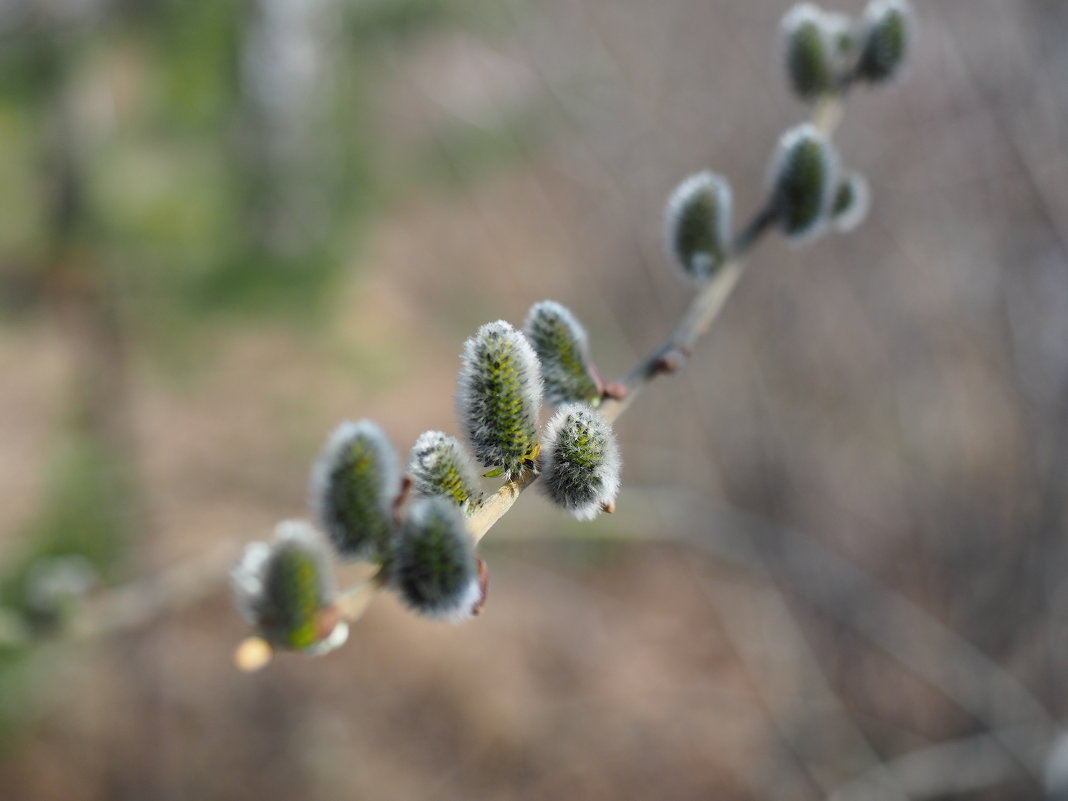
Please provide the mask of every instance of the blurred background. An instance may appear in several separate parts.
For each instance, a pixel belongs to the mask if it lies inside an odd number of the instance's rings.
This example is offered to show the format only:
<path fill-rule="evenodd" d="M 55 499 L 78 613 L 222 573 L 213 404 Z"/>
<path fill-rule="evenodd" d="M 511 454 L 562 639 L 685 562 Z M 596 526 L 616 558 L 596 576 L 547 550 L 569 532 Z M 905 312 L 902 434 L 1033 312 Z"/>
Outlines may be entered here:
<path fill-rule="evenodd" d="M 356 626 L 346 647 L 323 659 L 284 657 L 254 676 L 234 671 L 231 649 L 247 632 L 229 597 L 226 572 L 245 542 L 268 537 L 277 519 L 305 515 L 306 472 L 326 435 L 341 418 L 376 418 L 404 453 L 423 429 L 454 431 L 453 396 L 460 345 L 483 321 L 520 322 L 533 301 L 557 298 L 585 321 L 602 374 L 619 375 L 670 331 L 690 295 L 660 255 L 661 205 L 673 186 L 698 168 L 727 174 L 742 218 L 761 202 L 765 163 L 780 133 L 808 114 L 790 95 L 775 52 L 781 0 L 0 0 L 0 796 L 6 801 L 154 799 L 911 799 L 1061 799 L 1068 755 L 1056 756 L 1068 661 L 1068 155 L 1068 5 L 1061 0 L 914 0 L 921 34 L 903 82 L 851 95 L 837 140 L 844 162 L 869 175 L 874 203 L 866 225 L 798 249 L 769 236 L 722 317 L 683 375 L 656 383 L 617 424 L 626 467 L 616 515 L 579 525 L 529 492 L 485 542 L 493 588 L 483 617 L 457 629 L 421 621 L 384 596 Z"/>

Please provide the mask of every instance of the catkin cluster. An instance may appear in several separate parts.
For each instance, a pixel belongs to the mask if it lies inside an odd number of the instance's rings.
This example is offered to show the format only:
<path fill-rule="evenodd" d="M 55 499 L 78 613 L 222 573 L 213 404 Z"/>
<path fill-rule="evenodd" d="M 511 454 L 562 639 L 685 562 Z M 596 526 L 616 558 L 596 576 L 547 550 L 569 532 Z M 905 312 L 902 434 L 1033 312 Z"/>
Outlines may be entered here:
<path fill-rule="evenodd" d="M 600 380 L 590 361 L 586 333 L 573 314 L 558 302 L 544 301 L 530 309 L 523 332 L 500 320 L 484 325 L 464 344 L 458 381 L 457 410 L 461 428 L 474 454 L 474 460 L 460 440 L 438 429 L 422 433 L 412 448 L 402 477 L 395 450 L 380 426 L 369 420 L 343 422 L 331 433 L 311 471 L 308 502 L 317 524 L 290 521 L 280 525 L 274 542 L 250 544 L 232 576 L 239 609 L 271 648 L 321 653 L 340 645 L 347 637 L 347 624 L 340 613 L 331 570 L 332 559 L 377 563 L 385 582 L 411 609 L 430 618 L 458 622 L 477 614 L 486 596 L 486 571 L 466 524 L 486 500 L 481 478 L 501 476 L 512 482 L 545 466 L 547 496 L 580 519 L 588 519 L 612 505 L 619 486 L 620 459 L 611 426 L 594 408 L 602 394 Z M 538 425 L 544 391 L 561 409 L 541 432 Z"/>
<path fill-rule="evenodd" d="M 879 84 L 892 80 L 899 74 L 914 36 L 911 10 L 906 0 L 871 0 L 860 19 L 854 20 L 843 14 L 828 11 L 810 2 L 796 4 L 783 18 L 781 27 L 783 60 L 791 87 L 797 96 L 806 101 L 815 101 L 826 95 L 836 93 L 856 82 Z"/>
<path fill-rule="evenodd" d="M 809 103 L 839 99 L 856 83 L 886 84 L 899 74 L 914 37 L 911 11 L 906 0 L 873 0 L 858 21 L 807 2 L 795 5 L 784 15 L 781 26 L 783 65 L 789 85 L 798 98 Z M 758 220 L 775 225 L 791 242 L 804 243 L 832 228 L 840 232 L 851 231 L 864 220 L 871 200 L 867 181 L 861 174 L 845 170 L 827 134 L 807 122 L 783 133 L 770 159 L 767 174 L 764 214 Z M 744 235 L 731 239 L 732 191 L 726 177 L 706 170 L 693 174 L 680 183 L 666 203 L 664 229 L 665 251 L 682 276 L 699 283 L 708 280 L 733 256 L 750 244 Z"/>
<path fill-rule="evenodd" d="M 403 472 L 392 444 L 378 425 L 368 420 L 341 423 L 328 438 L 310 473 L 309 503 L 316 524 L 291 520 L 279 525 L 273 543 L 252 543 L 231 573 L 238 607 L 267 648 L 323 653 L 345 642 L 349 624 L 333 581 L 333 560 L 377 563 L 376 585 L 393 589 L 410 609 L 431 618 L 457 622 L 477 614 L 486 598 L 487 565 L 476 553 L 477 517 L 491 501 L 482 479 L 504 477 L 503 495 L 514 494 L 536 479 L 549 501 L 583 521 L 612 510 L 620 485 L 621 459 L 611 423 L 598 409 L 606 399 L 620 400 L 626 386 L 603 383 L 592 361 L 587 333 L 572 311 L 552 300 L 533 304 L 520 331 L 503 320 L 484 324 L 462 347 L 456 404 L 459 427 L 468 444 L 440 430 L 425 431 L 414 443 Z M 867 180 L 843 169 L 826 127 L 804 123 L 783 133 L 768 165 L 764 203 L 742 231 L 732 234 L 732 191 L 726 177 L 706 170 L 690 175 L 669 195 L 664 214 L 664 247 L 669 258 L 687 280 L 716 289 L 714 278 L 773 226 L 792 242 L 807 242 L 830 228 L 848 232 L 862 221 L 870 204 Z M 840 101 L 854 83 L 884 84 L 899 74 L 914 37 L 911 13 L 906 0 L 872 0 L 859 21 L 803 2 L 788 10 L 781 23 L 781 47 L 787 82 L 800 100 L 815 104 Z M 543 400 L 556 409 L 542 413 Z"/>

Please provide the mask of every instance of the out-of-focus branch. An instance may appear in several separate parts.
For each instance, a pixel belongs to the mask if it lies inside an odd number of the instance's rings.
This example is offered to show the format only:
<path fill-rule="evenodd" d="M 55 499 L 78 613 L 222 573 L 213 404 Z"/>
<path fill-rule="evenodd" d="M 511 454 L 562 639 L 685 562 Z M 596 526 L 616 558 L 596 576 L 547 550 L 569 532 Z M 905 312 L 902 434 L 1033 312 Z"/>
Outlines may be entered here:
<path fill-rule="evenodd" d="M 777 588 L 763 570 L 759 572 L 766 583 L 704 580 L 702 584 L 718 614 L 721 626 L 739 659 L 760 690 L 763 712 L 794 758 L 823 794 L 835 787 L 844 765 L 852 772 L 862 772 L 881 782 L 886 791 L 885 801 L 912 801 L 884 768 L 882 761 L 873 745 L 835 692 L 799 624 L 786 594 Z M 805 711 L 803 718 L 797 711 L 802 704 Z M 820 731 L 819 737 L 812 737 L 812 731 Z"/>
<path fill-rule="evenodd" d="M 89 639 L 138 628 L 163 615 L 191 605 L 217 591 L 222 586 L 229 567 L 237 556 L 238 547 L 234 541 L 228 541 L 217 545 L 208 551 L 158 574 L 109 589 L 80 603 L 66 620 L 61 622 L 57 634 L 70 639 Z M 36 637 L 18 613 L 9 609 L 0 609 L 0 647 L 22 647 L 32 644 Z"/>
<path fill-rule="evenodd" d="M 1020 765 L 1006 749 L 1006 743 L 1012 743 L 1012 751 L 1033 753 L 1036 761 L 1041 760 L 1049 746 L 1048 734 L 1043 728 L 1020 727 L 932 745 L 882 763 L 877 772 L 866 772 L 839 788 L 828 797 L 828 801 L 883 801 L 894 796 L 888 794 L 884 780 L 887 776 L 914 801 L 927 799 L 955 797 L 987 788 L 1012 780 L 1020 775 Z"/>
<path fill-rule="evenodd" d="M 584 529 L 584 536 L 620 540 L 681 542 L 757 574 L 765 574 L 793 590 L 815 607 L 855 631 L 879 649 L 928 682 L 987 727 L 991 737 L 1018 767 L 1035 778 L 1041 775 L 1044 752 L 1007 733 L 1023 730 L 1034 732 L 1029 743 L 1050 742 L 1059 727 L 1046 709 L 1014 676 L 942 622 L 803 531 L 787 527 L 721 504 L 714 504 L 690 491 L 658 489 L 645 493 L 655 519 L 641 522 L 639 513 L 629 514 L 630 530 L 621 525 Z M 703 520 L 700 537 L 683 521 L 695 519 Z M 637 502 L 644 493 L 632 487 L 631 496 Z"/>

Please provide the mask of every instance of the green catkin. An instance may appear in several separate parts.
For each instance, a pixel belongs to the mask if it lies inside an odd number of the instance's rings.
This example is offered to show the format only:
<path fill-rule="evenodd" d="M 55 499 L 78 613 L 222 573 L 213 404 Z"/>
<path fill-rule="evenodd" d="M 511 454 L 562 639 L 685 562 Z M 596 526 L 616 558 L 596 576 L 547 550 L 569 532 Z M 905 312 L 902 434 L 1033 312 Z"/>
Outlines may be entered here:
<path fill-rule="evenodd" d="M 824 12 L 811 3 L 800 3 L 787 12 L 781 23 L 785 66 L 791 87 L 798 97 L 807 101 L 813 101 L 834 90 L 837 79 L 835 72 L 836 60 L 836 42 L 832 39 L 830 27 L 826 22 Z"/>
<path fill-rule="evenodd" d="M 461 425 L 479 463 L 488 468 L 498 468 L 511 477 L 517 475 L 534 455 L 537 443 L 537 418 L 542 390 L 542 383 L 537 356 L 524 336 L 503 320 L 481 326 L 477 334 L 465 343 L 458 383 L 457 409 Z"/>
<path fill-rule="evenodd" d="M 482 495 L 476 470 L 470 457 L 457 439 L 440 431 L 428 431 L 421 434 L 411 451 L 407 471 L 413 483 L 413 492 L 424 497 L 445 497 L 463 510 L 471 511 L 481 503 Z"/>
<path fill-rule="evenodd" d="M 589 520 L 599 514 L 603 507 L 613 502 L 620 485 L 621 460 L 614 433 L 608 421 L 597 411 L 583 404 L 570 404 L 560 408 L 547 425 L 544 445 L 541 456 L 542 486 L 550 500 L 580 520 Z"/>
<path fill-rule="evenodd" d="M 845 233 L 853 230 L 863 222 L 867 215 L 870 205 L 870 191 L 868 183 L 864 176 L 858 173 L 850 173 L 838 184 L 832 209 L 832 222 L 836 230 Z"/>
<path fill-rule="evenodd" d="M 336 428 L 329 438 L 312 470 L 309 491 L 311 507 L 340 555 L 349 560 L 367 559 L 378 562 L 386 561 L 392 525 L 392 506 L 399 491 L 400 479 L 395 452 L 382 430 L 374 422 L 363 420 L 358 422 L 344 422 Z"/>
<path fill-rule="evenodd" d="M 910 5 L 904 0 L 876 0 L 868 5 L 865 11 L 861 46 L 856 68 L 856 77 L 874 84 L 883 83 L 893 79 L 899 72 L 906 58 L 913 36 L 913 20 Z"/>
<path fill-rule="evenodd" d="M 391 571 L 393 585 L 404 602 L 415 611 L 433 619 L 460 622 L 470 617 L 481 596 L 477 564 L 471 539 L 466 530 L 463 517 L 458 508 L 443 497 L 417 499 L 410 505 L 407 518 L 397 534 Z"/>
<path fill-rule="evenodd" d="M 673 191 L 666 204 L 664 218 L 664 237 L 667 254 L 685 278 L 700 282 L 706 280 L 720 268 L 727 258 L 730 242 L 730 230 L 732 207 L 732 197 L 729 183 L 722 176 L 703 170 L 687 178 Z"/>
<path fill-rule="evenodd" d="M 822 23 L 830 41 L 835 73 L 835 81 L 838 82 L 845 78 L 856 55 L 857 43 L 857 37 L 856 28 L 853 22 L 848 16 L 838 13 L 822 11 Z"/>
<path fill-rule="evenodd" d="M 551 300 L 546 300 L 535 304 L 530 310 L 524 324 L 524 332 L 539 359 L 546 400 L 555 405 L 576 401 L 591 402 L 599 397 L 600 389 L 591 369 L 588 353 L 588 342 L 585 330 L 571 312 L 561 304 Z"/>
<path fill-rule="evenodd" d="M 340 645 L 347 635 L 347 625 L 340 621 L 329 631 L 321 631 L 321 614 L 334 602 L 334 587 L 330 570 L 328 548 L 320 534 L 308 524 L 300 521 L 285 521 L 276 528 L 276 540 L 271 544 L 261 542 L 248 545 L 241 561 L 232 571 L 232 582 L 239 609 L 264 639 L 277 648 L 302 651 L 321 652 Z"/>
<path fill-rule="evenodd" d="M 780 230 L 790 239 L 799 242 L 815 236 L 823 230 L 828 219 L 837 186 L 837 158 L 826 137 L 810 124 L 806 123 L 785 133 L 781 139 L 769 171 L 771 199 Z"/>

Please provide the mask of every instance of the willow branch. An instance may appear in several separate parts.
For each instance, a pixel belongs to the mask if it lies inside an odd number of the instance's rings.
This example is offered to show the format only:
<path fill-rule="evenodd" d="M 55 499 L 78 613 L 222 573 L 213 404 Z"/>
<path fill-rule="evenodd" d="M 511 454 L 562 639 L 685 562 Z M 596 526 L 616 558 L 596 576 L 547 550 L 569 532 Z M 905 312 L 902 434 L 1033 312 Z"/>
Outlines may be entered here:
<path fill-rule="evenodd" d="M 615 383 L 625 390 L 603 398 L 598 408 L 611 423 L 621 416 L 641 390 L 659 376 L 677 371 L 692 353 L 698 342 L 709 330 L 722 311 L 744 272 L 746 265 L 745 257 L 775 223 L 774 208 L 767 205 L 756 212 L 734 238 L 728 259 L 712 277 L 704 283 L 668 337 Z M 533 469 L 525 469 L 486 500 L 468 519 L 467 528 L 476 545 L 502 517 L 507 514 L 519 497 L 539 477 Z M 370 578 L 350 589 L 342 598 L 339 608 L 346 620 L 353 622 L 361 616 L 376 593 L 388 584 L 388 570 L 384 567 Z M 814 105 L 810 117 L 812 124 L 830 137 L 841 121 L 841 101 L 839 95 L 828 95 Z"/>
<path fill-rule="evenodd" d="M 693 351 L 697 343 L 709 330 L 721 312 L 745 270 L 745 257 L 774 223 L 774 211 L 769 207 L 761 208 L 733 240 L 730 257 L 717 273 L 702 286 L 670 335 L 617 381 L 627 390 L 622 398 L 606 397 L 598 408 L 613 423 L 627 409 L 641 389 L 657 377 L 677 370 Z M 537 477 L 532 471 L 525 471 L 520 477 L 504 485 L 469 521 L 468 528 L 477 543 L 497 521 L 507 513 L 519 496 Z M 829 95 L 817 101 L 810 115 L 811 123 L 828 136 L 832 136 L 841 121 L 841 98 L 837 95 Z"/>
<path fill-rule="evenodd" d="M 526 468 L 519 476 L 503 485 L 494 495 L 490 497 L 468 521 L 468 530 L 476 544 L 485 536 L 493 525 L 508 512 L 523 491 L 537 479 L 537 472 Z"/>
<path fill-rule="evenodd" d="M 238 546 L 232 541 L 227 541 L 199 556 L 151 577 L 139 579 L 110 589 L 86 600 L 73 611 L 70 618 L 62 621 L 56 634 L 68 639 L 83 640 L 135 629 L 165 614 L 194 604 L 217 590 L 221 579 L 236 556 Z M 40 637 L 16 610 L 0 609 L 0 647 L 26 647 Z"/>

